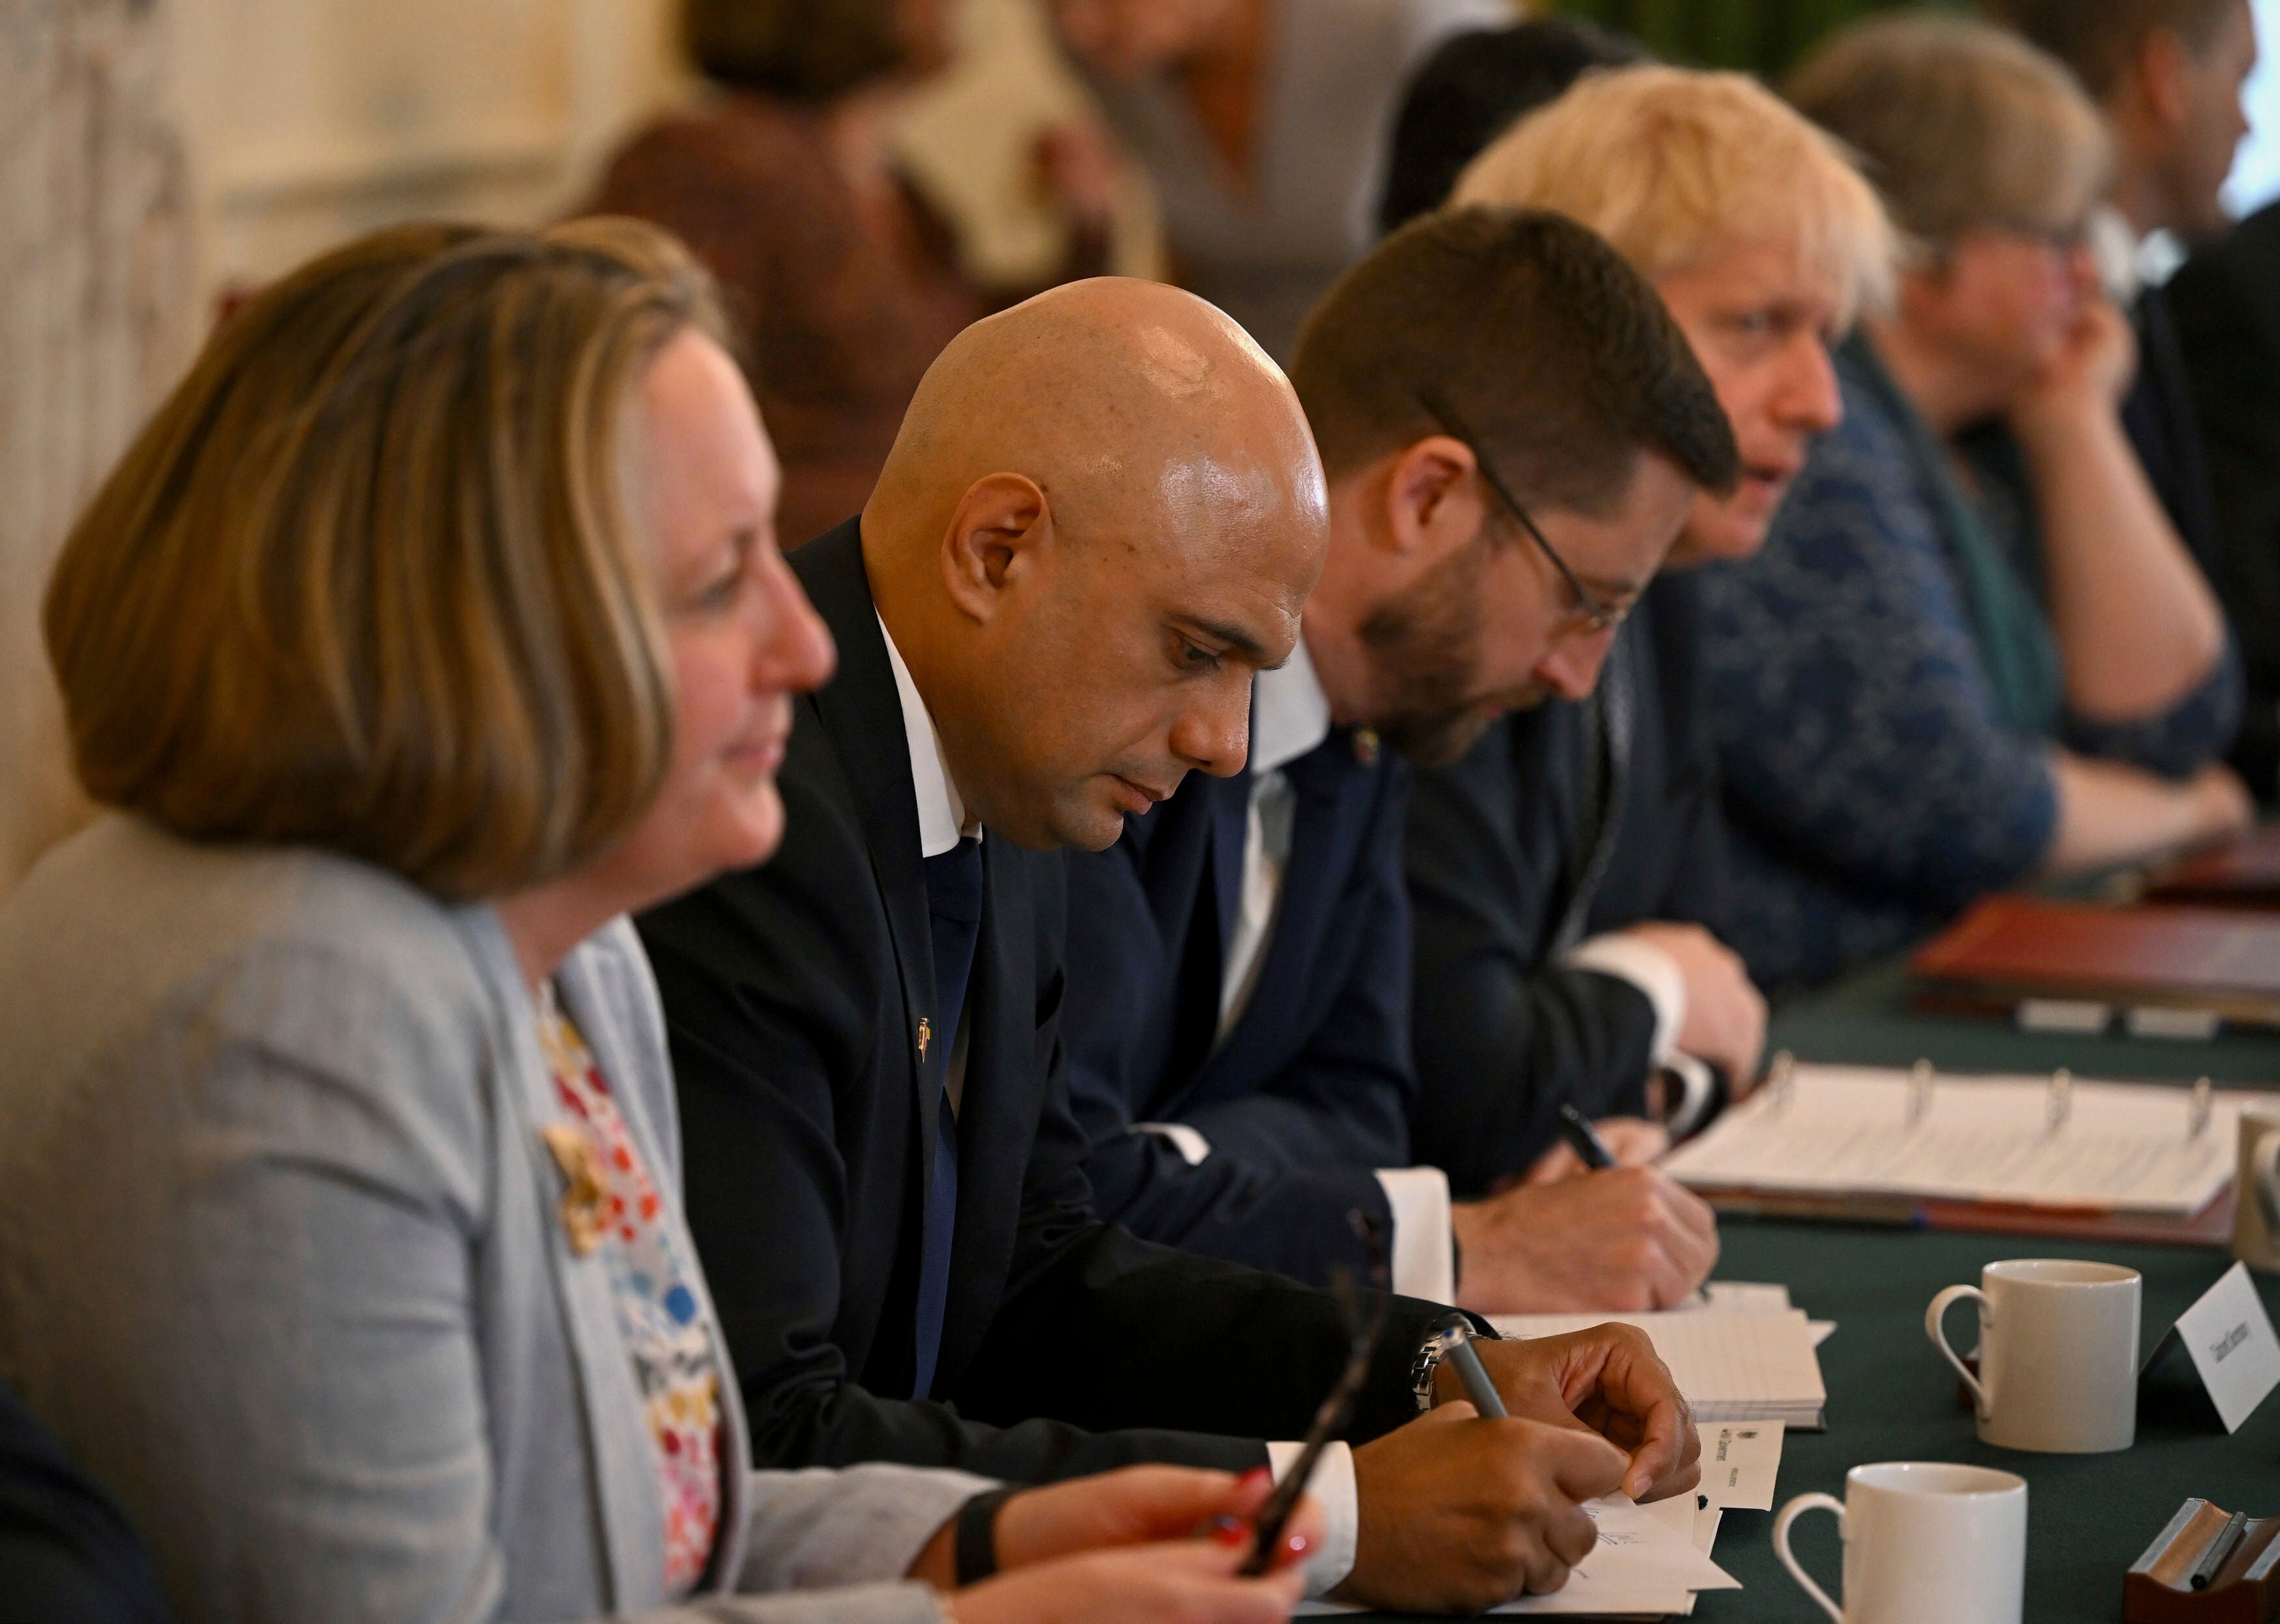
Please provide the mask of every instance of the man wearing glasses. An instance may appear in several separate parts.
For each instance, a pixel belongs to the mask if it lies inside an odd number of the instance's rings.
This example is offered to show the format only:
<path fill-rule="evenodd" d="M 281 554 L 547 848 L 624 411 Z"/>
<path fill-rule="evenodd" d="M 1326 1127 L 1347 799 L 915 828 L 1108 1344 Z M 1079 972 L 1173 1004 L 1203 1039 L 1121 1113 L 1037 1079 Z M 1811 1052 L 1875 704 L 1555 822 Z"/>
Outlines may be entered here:
<path fill-rule="evenodd" d="M 1715 1224 L 1706 1206 L 1649 1167 L 1619 1168 L 1455 1205 L 1440 1170 L 1409 1166 L 1411 937 L 1402 867 L 1408 766 L 1453 761 L 1497 716 L 1549 697 L 1588 696 L 1618 626 L 1652 578 L 1701 491 L 1733 488 L 1738 454 L 1712 387 L 1651 287 L 1590 231 L 1547 213 L 1470 210 L 1430 216 L 1390 238 L 1339 282 L 1307 321 L 1291 369 L 1329 477 L 1330 548 L 1291 658 L 1256 679 L 1248 764 L 1226 780 L 1196 775 L 1101 854 L 1072 854 L 1065 1035 L 1098 1209 L 1152 1239 L 1318 1281 L 1363 1265 L 1347 1212 L 1369 1212 L 1390 1230 L 1395 1289 L 1484 1312 L 1668 1306 L 1692 1292 L 1716 1258 Z M 1558 1254 L 1563 1276 L 1591 1281 L 1589 1298 L 1552 1301 L 1532 1261 Z"/>

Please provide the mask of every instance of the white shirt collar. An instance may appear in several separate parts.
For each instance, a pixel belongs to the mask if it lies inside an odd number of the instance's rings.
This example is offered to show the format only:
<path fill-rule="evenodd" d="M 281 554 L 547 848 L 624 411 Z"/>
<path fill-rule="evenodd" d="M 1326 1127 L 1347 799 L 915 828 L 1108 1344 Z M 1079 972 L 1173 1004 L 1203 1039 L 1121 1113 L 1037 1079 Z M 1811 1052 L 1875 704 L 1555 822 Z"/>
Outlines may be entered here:
<path fill-rule="evenodd" d="M 1275 771 L 1316 748 L 1328 737 L 1331 725 L 1330 706 L 1311 661 L 1302 631 L 1288 660 L 1278 669 L 1262 671 L 1255 677 L 1250 759 L 1253 779 Z"/>
<path fill-rule="evenodd" d="M 938 733 L 928 711 L 882 618 L 878 620 L 897 686 L 908 747 L 923 857 L 933 857 L 951 851 L 963 837 L 980 837 L 979 822 L 971 820 L 951 777 Z"/>

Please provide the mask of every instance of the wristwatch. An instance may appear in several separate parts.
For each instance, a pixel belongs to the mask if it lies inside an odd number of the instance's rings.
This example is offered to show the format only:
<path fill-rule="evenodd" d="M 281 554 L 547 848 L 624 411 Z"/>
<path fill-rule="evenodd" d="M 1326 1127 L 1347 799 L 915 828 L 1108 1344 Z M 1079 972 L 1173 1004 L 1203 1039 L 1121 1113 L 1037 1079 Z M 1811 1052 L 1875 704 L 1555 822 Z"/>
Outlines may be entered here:
<path fill-rule="evenodd" d="M 953 1544 L 955 1581 L 961 1588 L 991 1576 L 997 1572 L 996 1516 L 1005 1502 L 1021 1491 L 1018 1487 L 1005 1486 L 976 1496 L 967 1503 L 957 1517 Z"/>
<path fill-rule="evenodd" d="M 1432 1410 L 1435 1379 L 1441 1361 L 1453 1346 L 1467 1340 L 1502 1340 L 1500 1335 L 1491 1327 L 1476 1324 L 1472 1317 L 1461 1311 L 1453 1311 L 1430 1323 L 1410 1366 L 1410 1383 L 1418 1412 L 1422 1413 Z"/>

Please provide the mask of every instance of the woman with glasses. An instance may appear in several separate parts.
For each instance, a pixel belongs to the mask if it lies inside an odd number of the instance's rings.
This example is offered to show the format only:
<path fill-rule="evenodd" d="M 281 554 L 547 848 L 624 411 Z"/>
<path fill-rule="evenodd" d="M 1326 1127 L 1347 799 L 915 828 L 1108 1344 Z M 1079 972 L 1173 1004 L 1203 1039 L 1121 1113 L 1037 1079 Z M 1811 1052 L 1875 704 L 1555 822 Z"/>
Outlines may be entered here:
<path fill-rule="evenodd" d="M 1817 443 L 1760 557 L 1706 573 L 1712 693 L 1734 849 L 1734 937 L 1760 981 L 1780 987 L 1820 981 L 1926 933 L 1985 890 L 2083 871 L 2243 826 L 2250 803 L 2220 758 L 2239 714 L 2239 669 L 2217 601 L 2163 512 L 2122 432 L 2118 408 L 2136 365 L 2129 326 L 2101 292 L 2082 234 L 2109 175 L 2108 139 L 2098 113 L 2060 65 L 2008 34 L 1963 19 L 1916 14 L 1876 20 L 1840 34 L 1801 66 L 1788 89 L 1797 106 L 1862 155 L 1911 243 L 1893 300 L 1837 352 L 1845 421 Z"/>
<path fill-rule="evenodd" d="M 111 812 L 48 856 L 0 909 L 0 1370 L 147 1540 L 178 1620 L 1278 1620 L 1298 1597 L 1298 1576 L 1234 1577 L 1264 1483 L 1156 1467 L 998 1499 L 980 1479 L 895 1467 L 753 1473 L 733 1372 L 680 1205 L 678 1123 L 656 989 L 626 913 L 774 852 L 784 821 L 775 782 L 797 695 L 828 678 L 835 650 L 775 546 L 776 461 L 734 362 L 709 281 L 671 237 L 633 221 L 597 219 L 531 235 L 408 227 L 352 242 L 267 289 L 227 322 L 101 489 L 64 549 L 45 617 L 81 782 Z M 1219 1518 L 1231 1540 L 1185 1537 Z"/>

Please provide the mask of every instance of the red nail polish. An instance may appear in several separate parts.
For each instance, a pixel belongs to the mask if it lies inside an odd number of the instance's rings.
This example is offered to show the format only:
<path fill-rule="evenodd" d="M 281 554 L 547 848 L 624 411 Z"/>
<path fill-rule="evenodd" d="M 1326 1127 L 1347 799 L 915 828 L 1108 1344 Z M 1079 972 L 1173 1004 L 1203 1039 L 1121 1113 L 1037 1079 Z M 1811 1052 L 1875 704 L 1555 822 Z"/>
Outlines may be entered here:
<path fill-rule="evenodd" d="M 1234 1517 L 1222 1514 L 1213 1519 L 1208 1526 L 1209 1536 L 1219 1545 L 1230 1548 L 1247 1543 L 1252 1536 L 1250 1525 Z"/>
<path fill-rule="evenodd" d="M 1238 1481 L 1238 1488 L 1247 1489 L 1259 1482 L 1272 1479 L 1270 1468 L 1265 1466 L 1258 1466 L 1244 1474 Z"/>
<path fill-rule="evenodd" d="M 1311 1541 L 1302 1534 L 1288 1535 L 1283 1543 L 1285 1562 L 1294 1564 L 1303 1560 L 1311 1548 Z"/>

